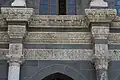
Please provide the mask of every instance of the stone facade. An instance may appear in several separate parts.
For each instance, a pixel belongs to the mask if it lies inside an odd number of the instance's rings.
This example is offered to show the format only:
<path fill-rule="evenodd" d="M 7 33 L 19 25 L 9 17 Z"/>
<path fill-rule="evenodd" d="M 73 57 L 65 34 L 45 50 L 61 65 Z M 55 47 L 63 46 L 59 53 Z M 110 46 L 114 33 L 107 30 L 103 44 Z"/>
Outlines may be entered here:
<path fill-rule="evenodd" d="M 113 61 L 117 61 L 120 60 L 120 44 L 119 46 L 120 40 L 119 36 L 120 34 L 120 27 L 119 29 L 120 23 L 120 17 L 115 14 L 117 13 L 115 9 L 86 9 L 85 11 L 86 15 L 75 15 L 71 16 L 65 15 L 58 15 L 60 16 L 54 15 L 34 15 L 33 10 L 32 8 L 17 8 L 3 7 L 2 9 L 1 7 L 0 22 L 0 56 L 0 60 L 7 60 L 9 64 L 8 76 L 8 80 L 20 80 L 18 79 L 25 80 L 34 80 L 34 78 L 39 77 L 41 79 L 50 74 L 46 73 L 47 71 L 44 70 L 50 70 L 52 74 L 53 73 L 59 72 L 67 75 L 71 77 L 75 80 L 86 80 L 90 77 L 91 79 L 91 80 L 105 80 L 109 80 L 108 73 L 109 62 L 115 60 Z M 79 67 L 83 67 L 79 65 L 83 62 L 78 63 L 80 62 L 78 61 L 89 61 L 91 64 L 82 63 L 87 66 L 93 66 L 89 68 L 88 69 L 91 70 L 95 70 L 96 75 L 95 75 L 94 79 L 93 78 L 94 75 L 91 74 L 91 71 L 89 77 L 86 76 L 85 73 L 79 72 L 79 69 L 75 68 L 75 66 Z M 37 72 L 36 74 L 31 74 L 31 76 L 27 76 L 27 66 L 22 67 L 20 71 L 20 66 L 26 64 L 30 65 L 29 61 L 33 61 L 38 61 L 37 65 L 40 65 L 36 67 L 30 66 L 34 68 L 42 70 L 44 71 Z M 23 74 L 25 70 L 26 72 L 26 77 L 22 77 L 20 78 L 19 73 L 21 70 Z M 76 65 L 74 65 L 72 61 L 77 61 Z M 42 66 L 42 61 L 45 61 L 44 64 Z M 49 63 L 47 61 L 54 61 Z M 83 68 L 81 69 L 86 70 L 88 70 L 84 68 Z"/>

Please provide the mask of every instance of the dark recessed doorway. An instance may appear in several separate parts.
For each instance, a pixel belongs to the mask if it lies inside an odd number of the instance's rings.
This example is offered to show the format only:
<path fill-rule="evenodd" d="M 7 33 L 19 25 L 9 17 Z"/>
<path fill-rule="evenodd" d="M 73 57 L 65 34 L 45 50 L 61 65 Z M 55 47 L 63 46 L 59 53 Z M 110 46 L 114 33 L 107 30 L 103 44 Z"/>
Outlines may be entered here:
<path fill-rule="evenodd" d="M 56 73 L 49 75 L 42 79 L 43 80 L 74 80 L 72 78 L 64 74 L 59 73 Z"/>

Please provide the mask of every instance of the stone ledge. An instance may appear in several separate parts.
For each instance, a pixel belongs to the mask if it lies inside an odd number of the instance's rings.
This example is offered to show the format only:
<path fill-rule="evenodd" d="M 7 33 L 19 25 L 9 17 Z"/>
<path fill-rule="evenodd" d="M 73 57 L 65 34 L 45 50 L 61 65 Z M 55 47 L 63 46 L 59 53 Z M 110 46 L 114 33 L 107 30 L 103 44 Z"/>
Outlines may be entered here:
<path fill-rule="evenodd" d="M 62 26 L 60 27 L 66 26 L 70 26 L 74 27 L 75 26 L 79 26 L 79 28 L 82 27 L 88 27 L 89 24 L 86 17 L 83 15 L 71 15 L 73 16 L 69 15 L 37 15 L 33 16 L 29 22 L 31 23 L 29 23 L 31 27 L 36 27 L 43 26 L 47 27 L 50 26 L 57 27 L 60 26 L 58 27 Z"/>
<path fill-rule="evenodd" d="M 115 18 L 117 14 L 117 13 L 116 9 L 85 9 L 85 11 L 86 15 L 90 22 L 112 22 Z"/>
<path fill-rule="evenodd" d="M 31 8 L 14 8 L 6 7 L 2 7 L 1 9 L 2 15 L 5 19 L 6 18 L 7 21 L 28 21 L 29 19 L 33 14 L 33 9 Z"/>
<path fill-rule="evenodd" d="M 25 38 L 24 42 L 27 43 L 91 43 L 91 33 L 89 32 L 28 32 L 28 33 Z"/>

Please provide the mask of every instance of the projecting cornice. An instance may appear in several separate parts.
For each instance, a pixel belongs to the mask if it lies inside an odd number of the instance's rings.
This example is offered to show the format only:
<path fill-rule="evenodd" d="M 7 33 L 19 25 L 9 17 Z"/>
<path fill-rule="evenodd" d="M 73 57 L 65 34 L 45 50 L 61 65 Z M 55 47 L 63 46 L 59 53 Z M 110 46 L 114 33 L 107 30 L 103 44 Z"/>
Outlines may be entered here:
<path fill-rule="evenodd" d="M 85 9 L 85 11 L 86 15 L 90 22 L 112 22 L 115 18 L 117 14 L 116 10 L 114 9 Z"/>
<path fill-rule="evenodd" d="M 31 16 L 33 15 L 33 9 L 31 8 L 14 8 L 6 7 L 2 7 L 1 9 L 2 15 L 6 20 L 7 21 L 28 21 Z"/>
<path fill-rule="evenodd" d="M 73 16 L 69 15 L 36 15 L 32 17 L 30 22 L 30 26 L 32 27 L 36 27 L 45 26 L 45 27 L 50 26 L 54 27 L 58 26 L 62 26 L 60 27 L 65 26 L 63 27 L 70 26 L 75 27 L 75 26 L 79 28 L 82 27 L 88 27 L 89 24 L 86 17 L 83 15 L 71 15 Z"/>

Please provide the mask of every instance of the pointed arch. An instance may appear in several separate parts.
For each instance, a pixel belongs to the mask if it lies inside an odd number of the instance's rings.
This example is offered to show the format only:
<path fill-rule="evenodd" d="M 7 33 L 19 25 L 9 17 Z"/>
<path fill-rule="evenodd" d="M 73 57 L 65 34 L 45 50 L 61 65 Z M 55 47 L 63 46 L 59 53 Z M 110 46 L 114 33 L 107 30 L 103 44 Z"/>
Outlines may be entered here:
<path fill-rule="evenodd" d="M 42 79 L 43 80 L 74 80 L 72 78 L 64 74 L 60 73 L 55 73 L 51 74 Z"/>
<path fill-rule="evenodd" d="M 29 77 L 29 80 L 34 80 L 36 77 L 40 79 L 38 80 L 41 80 L 45 78 L 45 77 L 50 75 L 53 74 L 58 73 L 63 74 L 67 76 L 68 76 L 74 80 L 81 80 L 79 79 L 83 80 L 87 80 L 87 78 L 81 73 L 75 69 L 66 65 L 60 64 L 54 64 L 43 68 L 39 70 L 36 74 L 32 75 L 32 77 Z"/>

